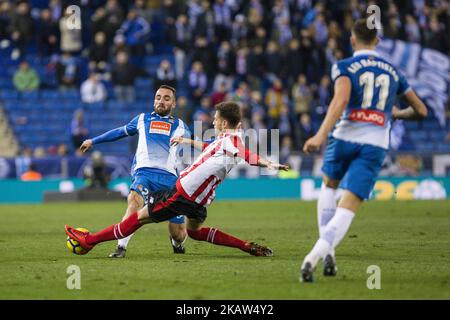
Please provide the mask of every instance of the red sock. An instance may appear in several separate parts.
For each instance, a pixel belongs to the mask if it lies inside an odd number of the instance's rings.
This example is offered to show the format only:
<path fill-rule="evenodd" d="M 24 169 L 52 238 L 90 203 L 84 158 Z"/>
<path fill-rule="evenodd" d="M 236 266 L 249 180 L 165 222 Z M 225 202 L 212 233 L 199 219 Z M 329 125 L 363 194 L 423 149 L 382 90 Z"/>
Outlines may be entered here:
<path fill-rule="evenodd" d="M 142 226 L 138 219 L 138 213 L 136 212 L 118 224 L 112 225 L 98 232 L 93 234 L 89 234 L 86 238 L 86 242 L 89 244 L 95 244 L 106 241 L 125 238 L 133 233 Z"/>
<path fill-rule="evenodd" d="M 194 239 L 200 241 L 206 241 L 214 244 L 219 245 L 238 248 L 244 251 L 248 251 L 248 247 L 247 242 L 227 234 L 215 228 L 205 227 L 195 231 L 191 230 L 187 230 L 189 236 Z"/>

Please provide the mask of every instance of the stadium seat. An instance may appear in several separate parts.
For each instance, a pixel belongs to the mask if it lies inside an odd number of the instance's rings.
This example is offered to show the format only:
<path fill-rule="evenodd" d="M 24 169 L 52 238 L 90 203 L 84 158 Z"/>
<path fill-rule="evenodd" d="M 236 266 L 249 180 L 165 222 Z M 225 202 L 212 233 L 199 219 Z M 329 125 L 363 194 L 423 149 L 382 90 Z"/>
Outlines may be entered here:
<path fill-rule="evenodd" d="M 52 100 L 60 98 L 59 93 L 57 90 L 42 90 L 40 95 L 41 97 L 41 99 L 46 100 L 52 99 Z"/>
<path fill-rule="evenodd" d="M 0 98 L 4 100 L 8 100 L 17 99 L 19 98 L 19 93 L 17 91 L 13 90 L 0 90 Z"/>

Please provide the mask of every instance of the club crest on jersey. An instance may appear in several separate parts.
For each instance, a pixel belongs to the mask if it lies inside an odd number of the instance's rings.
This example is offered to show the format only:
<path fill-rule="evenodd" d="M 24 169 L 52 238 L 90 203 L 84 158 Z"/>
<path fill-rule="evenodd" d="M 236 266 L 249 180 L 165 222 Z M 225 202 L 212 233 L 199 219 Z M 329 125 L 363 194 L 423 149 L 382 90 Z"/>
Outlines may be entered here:
<path fill-rule="evenodd" d="M 149 133 L 162 134 L 169 136 L 170 136 L 171 126 L 173 126 L 169 123 L 162 121 L 152 121 L 150 124 Z"/>
<path fill-rule="evenodd" d="M 375 124 L 380 126 L 384 126 L 385 120 L 385 116 L 383 113 L 371 110 L 367 110 L 363 109 L 364 110 L 352 110 L 349 115 L 349 120 L 354 121 L 363 122 L 367 122 Z"/>

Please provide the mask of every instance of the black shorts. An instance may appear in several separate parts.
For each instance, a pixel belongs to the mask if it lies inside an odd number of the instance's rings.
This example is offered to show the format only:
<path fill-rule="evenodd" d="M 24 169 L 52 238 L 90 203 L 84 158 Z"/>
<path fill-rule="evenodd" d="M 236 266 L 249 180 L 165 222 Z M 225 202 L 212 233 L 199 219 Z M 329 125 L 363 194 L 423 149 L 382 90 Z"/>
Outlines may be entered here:
<path fill-rule="evenodd" d="M 205 207 L 188 199 L 186 199 L 175 187 L 169 190 L 159 191 L 148 194 L 147 204 L 149 216 L 154 222 L 160 222 L 170 220 L 170 219 L 179 215 L 184 215 L 191 219 L 194 219 L 203 223 L 207 216 L 207 211 Z"/>

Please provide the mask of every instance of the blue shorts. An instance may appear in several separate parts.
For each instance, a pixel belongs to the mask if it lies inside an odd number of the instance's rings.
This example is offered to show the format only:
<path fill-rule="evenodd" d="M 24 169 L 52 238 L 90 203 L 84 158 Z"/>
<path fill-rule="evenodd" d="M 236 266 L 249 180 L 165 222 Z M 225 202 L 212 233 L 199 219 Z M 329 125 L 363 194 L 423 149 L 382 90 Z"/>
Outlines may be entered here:
<path fill-rule="evenodd" d="M 324 161 L 322 170 L 331 180 L 340 180 L 340 188 L 349 190 L 362 199 L 368 199 L 373 188 L 387 152 L 385 149 L 367 144 L 361 144 L 345 141 L 331 137 L 329 140 L 324 156 Z"/>
<path fill-rule="evenodd" d="M 176 176 L 161 170 L 155 169 L 144 168 L 137 169 L 132 178 L 132 183 L 129 189 L 136 192 L 141 195 L 147 205 L 148 193 L 153 192 L 168 190 L 172 189 L 175 185 L 177 178 Z M 179 215 L 172 218 L 169 221 L 176 224 L 184 224 L 184 215 Z"/>

